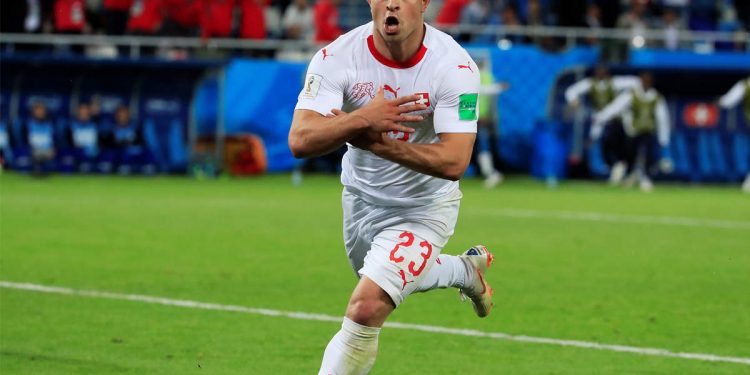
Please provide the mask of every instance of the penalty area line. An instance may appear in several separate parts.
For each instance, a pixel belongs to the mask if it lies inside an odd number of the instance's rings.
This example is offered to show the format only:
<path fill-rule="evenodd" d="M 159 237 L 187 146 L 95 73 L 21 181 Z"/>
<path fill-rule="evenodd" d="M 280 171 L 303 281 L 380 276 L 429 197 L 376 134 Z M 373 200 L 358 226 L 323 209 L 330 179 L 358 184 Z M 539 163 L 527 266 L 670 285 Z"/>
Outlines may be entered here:
<path fill-rule="evenodd" d="M 480 337 L 517 342 L 550 345 L 645 355 L 714 362 L 723 362 L 750 365 L 750 357 L 733 357 L 702 353 L 694 353 L 678 352 L 666 349 L 607 344 L 585 341 L 560 339 L 508 334 L 500 332 L 488 332 L 471 329 L 465 329 L 426 325 L 394 322 L 386 322 L 385 327 L 415 331 L 452 335 L 474 337 Z M 282 317 L 301 320 L 331 322 L 341 323 L 343 317 L 321 314 L 302 312 L 296 312 L 232 305 L 228 305 L 145 295 L 75 289 L 71 288 L 5 281 L 0 281 L 0 288 L 25 291 L 82 297 L 129 301 L 202 310 L 224 311 L 267 316 Z"/>

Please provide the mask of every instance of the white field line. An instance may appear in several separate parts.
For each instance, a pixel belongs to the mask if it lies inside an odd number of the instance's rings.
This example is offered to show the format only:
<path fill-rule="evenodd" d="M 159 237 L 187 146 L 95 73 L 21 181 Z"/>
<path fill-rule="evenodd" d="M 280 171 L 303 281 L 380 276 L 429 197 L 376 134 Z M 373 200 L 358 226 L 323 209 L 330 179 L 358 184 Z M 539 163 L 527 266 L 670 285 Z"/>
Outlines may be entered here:
<path fill-rule="evenodd" d="M 496 209 L 476 209 L 464 211 L 465 214 L 478 213 L 476 214 L 519 218 L 573 220 L 601 222 L 623 223 L 634 224 L 651 224 L 705 228 L 736 229 L 745 229 L 750 230 L 750 221 L 721 220 L 717 219 L 704 219 L 685 217 L 634 215 L 626 215 L 591 212 L 561 211 L 553 211 L 507 208 L 498 208 Z"/>
<path fill-rule="evenodd" d="M 526 343 L 541 344 L 630 353 L 653 356 L 687 359 L 703 361 L 736 363 L 750 366 L 750 357 L 733 357 L 702 353 L 691 353 L 677 352 L 665 349 L 606 344 L 574 340 L 567 340 L 519 335 L 514 335 L 498 332 L 487 332 L 470 329 L 462 329 L 416 324 L 389 322 L 384 326 L 392 328 L 460 336 L 481 337 Z M 233 305 L 226 305 L 143 295 L 83 290 L 26 283 L 20 283 L 5 281 L 0 281 L 0 288 L 85 297 L 130 301 L 203 310 L 226 311 L 267 316 L 284 317 L 301 320 L 332 322 L 338 323 L 342 321 L 342 317 L 313 313 L 282 311 Z"/>

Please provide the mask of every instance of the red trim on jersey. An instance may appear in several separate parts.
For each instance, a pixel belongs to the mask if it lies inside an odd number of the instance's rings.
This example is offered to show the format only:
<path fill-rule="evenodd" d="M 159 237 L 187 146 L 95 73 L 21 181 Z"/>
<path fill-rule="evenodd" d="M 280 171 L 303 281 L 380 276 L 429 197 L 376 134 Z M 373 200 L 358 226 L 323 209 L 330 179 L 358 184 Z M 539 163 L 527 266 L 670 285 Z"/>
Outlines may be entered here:
<path fill-rule="evenodd" d="M 370 51 L 374 58 L 382 64 L 392 68 L 396 68 L 403 69 L 410 68 L 418 64 L 422 59 L 425 55 L 427 51 L 427 46 L 422 45 L 416 54 L 411 58 L 404 62 L 400 62 L 390 59 L 382 54 L 376 49 L 373 36 L 371 34 L 367 39 L 367 44 Z"/>

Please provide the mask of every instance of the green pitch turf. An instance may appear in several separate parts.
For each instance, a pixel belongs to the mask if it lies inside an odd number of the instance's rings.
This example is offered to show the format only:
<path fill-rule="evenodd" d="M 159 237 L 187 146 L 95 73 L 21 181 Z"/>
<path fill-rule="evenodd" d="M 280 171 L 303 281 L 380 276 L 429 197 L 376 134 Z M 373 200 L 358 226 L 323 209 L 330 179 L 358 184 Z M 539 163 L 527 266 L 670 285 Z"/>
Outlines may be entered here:
<path fill-rule="evenodd" d="M 444 252 L 456 254 L 477 243 L 486 244 L 498 258 L 487 277 L 495 288 L 496 308 L 488 319 L 477 319 L 468 303 L 459 303 L 455 289 L 413 295 L 395 312 L 390 321 L 550 338 L 663 349 L 749 359 L 750 355 L 750 198 L 736 188 L 658 186 L 651 195 L 595 183 L 564 183 L 555 191 L 529 179 L 512 179 L 495 190 L 487 192 L 476 179 L 462 182 L 464 198 L 456 232 Z M 181 178 L 53 177 L 41 181 L 9 173 L 0 176 L 0 280 L 281 310 L 341 316 L 355 279 L 342 248 L 340 186 L 336 177 L 308 177 L 300 187 L 292 187 L 287 175 L 237 180 L 197 181 Z M 0 374 L 315 374 L 323 350 L 340 324 L 221 311 L 212 311 L 0 288 Z M 684 374 L 749 374 L 750 365 L 704 361 L 386 328 L 380 336 L 380 352 L 372 374 Z M 611 214 L 598 222 L 590 213 Z"/>

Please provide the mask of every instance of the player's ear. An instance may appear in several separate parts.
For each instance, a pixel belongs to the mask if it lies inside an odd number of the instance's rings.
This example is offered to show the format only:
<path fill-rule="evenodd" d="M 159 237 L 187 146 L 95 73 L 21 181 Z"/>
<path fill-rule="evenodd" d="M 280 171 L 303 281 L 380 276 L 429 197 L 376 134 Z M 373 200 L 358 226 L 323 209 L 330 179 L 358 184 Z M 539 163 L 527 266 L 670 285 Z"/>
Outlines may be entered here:
<path fill-rule="evenodd" d="M 430 0 L 422 0 L 422 13 L 425 13 L 430 2 Z"/>

